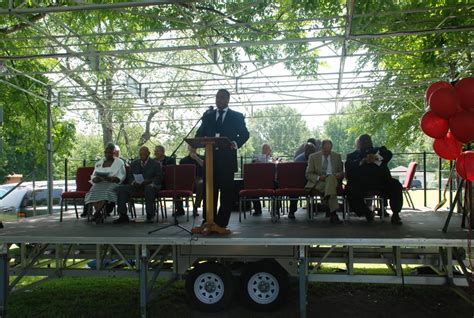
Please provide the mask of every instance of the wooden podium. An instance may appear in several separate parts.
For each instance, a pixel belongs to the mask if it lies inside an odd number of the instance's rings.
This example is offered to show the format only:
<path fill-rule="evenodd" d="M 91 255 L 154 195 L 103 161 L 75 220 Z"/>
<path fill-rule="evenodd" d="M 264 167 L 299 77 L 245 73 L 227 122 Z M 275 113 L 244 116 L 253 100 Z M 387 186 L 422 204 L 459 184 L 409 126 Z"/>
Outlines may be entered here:
<path fill-rule="evenodd" d="M 227 147 L 231 147 L 231 141 L 226 137 L 201 137 L 199 138 L 188 138 L 184 140 L 193 148 L 205 148 L 205 158 L 206 196 L 205 200 L 206 204 L 206 222 L 200 226 L 192 228 L 192 233 L 201 234 L 217 233 L 222 234 L 231 234 L 230 230 L 222 227 L 214 223 L 214 196 L 216 195 L 214 192 L 214 168 L 213 163 L 214 159 L 213 156 L 214 154 L 213 149 L 216 147 L 222 148 Z"/>

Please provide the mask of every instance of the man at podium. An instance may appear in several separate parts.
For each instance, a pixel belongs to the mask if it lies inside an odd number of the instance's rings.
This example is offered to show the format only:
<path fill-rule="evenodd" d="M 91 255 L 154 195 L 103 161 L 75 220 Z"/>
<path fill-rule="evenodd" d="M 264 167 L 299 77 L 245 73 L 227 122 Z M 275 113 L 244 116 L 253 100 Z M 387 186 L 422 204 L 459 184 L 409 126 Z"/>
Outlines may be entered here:
<path fill-rule="evenodd" d="M 196 137 L 227 137 L 232 142 L 231 146 L 223 148 L 218 147 L 214 148 L 214 211 L 217 211 L 217 198 L 220 193 L 220 204 L 218 212 L 214 219 L 216 224 L 224 228 L 228 225 L 234 198 L 233 188 L 234 184 L 234 174 L 237 170 L 237 149 L 241 147 L 249 138 L 249 133 L 246 126 L 244 117 L 242 113 L 231 110 L 228 106 L 230 98 L 230 93 L 225 89 L 219 89 L 216 95 L 216 103 L 217 109 L 207 111 L 203 116 L 202 122 L 196 133 Z"/>

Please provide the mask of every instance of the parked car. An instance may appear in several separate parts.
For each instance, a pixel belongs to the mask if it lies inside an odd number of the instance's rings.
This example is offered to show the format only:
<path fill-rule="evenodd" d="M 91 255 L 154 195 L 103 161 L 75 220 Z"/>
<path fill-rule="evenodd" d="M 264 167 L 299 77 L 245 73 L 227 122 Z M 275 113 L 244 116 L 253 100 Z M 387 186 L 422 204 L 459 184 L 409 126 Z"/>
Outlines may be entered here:
<path fill-rule="evenodd" d="M 421 180 L 415 179 L 413 179 L 411 183 L 410 189 L 411 188 L 420 189 L 422 188 L 422 184 Z"/>
<path fill-rule="evenodd" d="M 36 215 L 43 215 L 48 213 L 47 208 L 47 187 L 33 188 L 29 186 L 20 186 L 0 200 L 0 213 L 16 214 L 17 217 L 30 217 Z M 59 212 L 60 207 L 59 206 L 63 189 L 56 186 L 53 190 L 53 213 Z M 15 186 L 14 185 L 0 185 L 0 198 Z"/>

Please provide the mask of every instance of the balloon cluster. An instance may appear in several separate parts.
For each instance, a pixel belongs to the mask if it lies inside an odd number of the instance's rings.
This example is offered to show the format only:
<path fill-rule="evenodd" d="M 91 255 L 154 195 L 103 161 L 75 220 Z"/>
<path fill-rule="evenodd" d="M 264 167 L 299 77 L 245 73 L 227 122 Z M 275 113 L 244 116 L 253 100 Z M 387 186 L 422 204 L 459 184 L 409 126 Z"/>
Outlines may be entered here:
<path fill-rule="evenodd" d="M 465 180 L 474 181 L 474 151 L 462 151 L 463 145 L 474 141 L 474 77 L 470 77 L 459 80 L 454 86 L 445 81 L 434 82 L 427 90 L 425 96 L 426 101 L 429 106 L 429 110 L 422 116 L 420 125 L 425 134 L 435 139 L 433 143 L 433 149 L 438 156 L 447 160 L 457 160 L 456 168 L 459 175 Z"/>

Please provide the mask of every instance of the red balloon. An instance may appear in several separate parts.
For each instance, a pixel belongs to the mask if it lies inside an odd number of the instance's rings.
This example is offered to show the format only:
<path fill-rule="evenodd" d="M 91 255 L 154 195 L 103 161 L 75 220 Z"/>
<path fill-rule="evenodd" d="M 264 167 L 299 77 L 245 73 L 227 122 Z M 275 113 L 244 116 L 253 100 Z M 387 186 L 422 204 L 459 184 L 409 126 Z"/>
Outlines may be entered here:
<path fill-rule="evenodd" d="M 474 77 L 470 77 L 462 79 L 460 81 L 455 84 L 455 89 L 459 99 L 461 107 L 466 110 L 474 111 Z"/>
<path fill-rule="evenodd" d="M 457 158 L 456 167 L 456 169 L 460 177 L 461 176 L 464 180 L 473 181 L 474 181 L 474 151 L 465 151 Z"/>
<path fill-rule="evenodd" d="M 430 85 L 427 90 L 425 94 L 425 101 L 428 103 L 430 99 L 432 93 L 441 88 L 451 88 L 452 86 L 449 82 L 443 81 L 439 81 Z"/>
<path fill-rule="evenodd" d="M 431 111 L 428 111 L 422 116 L 420 124 L 421 128 L 425 134 L 433 138 L 443 138 L 449 130 L 449 121 L 437 115 Z"/>
<path fill-rule="evenodd" d="M 430 109 L 435 113 L 443 118 L 448 119 L 453 115 L 460 110 L 459 101 L 456 92 L 456 90 L 452 87 L 448 88 L 441 88 L 435 91 L 431 96 L 429 100 Z"/>
<path fill-rule="evenodd" d="M 463 111 L 456 114 L 450 118 L 449 123 L 450 130 L 456 139 L 464 143 L 467 143 L 474 140 L 474 112 Z"/>
<path fill-rule="evenodd" d="M 444 138 L 439 139 L 435 139 L 433 144 L 433 148 L 436 154 L 440 157 L 447 160 L 455 160 L 461 154 L 462 150 L 462 143 L 455 139 L 451 132 L 448 132 Z"/>

